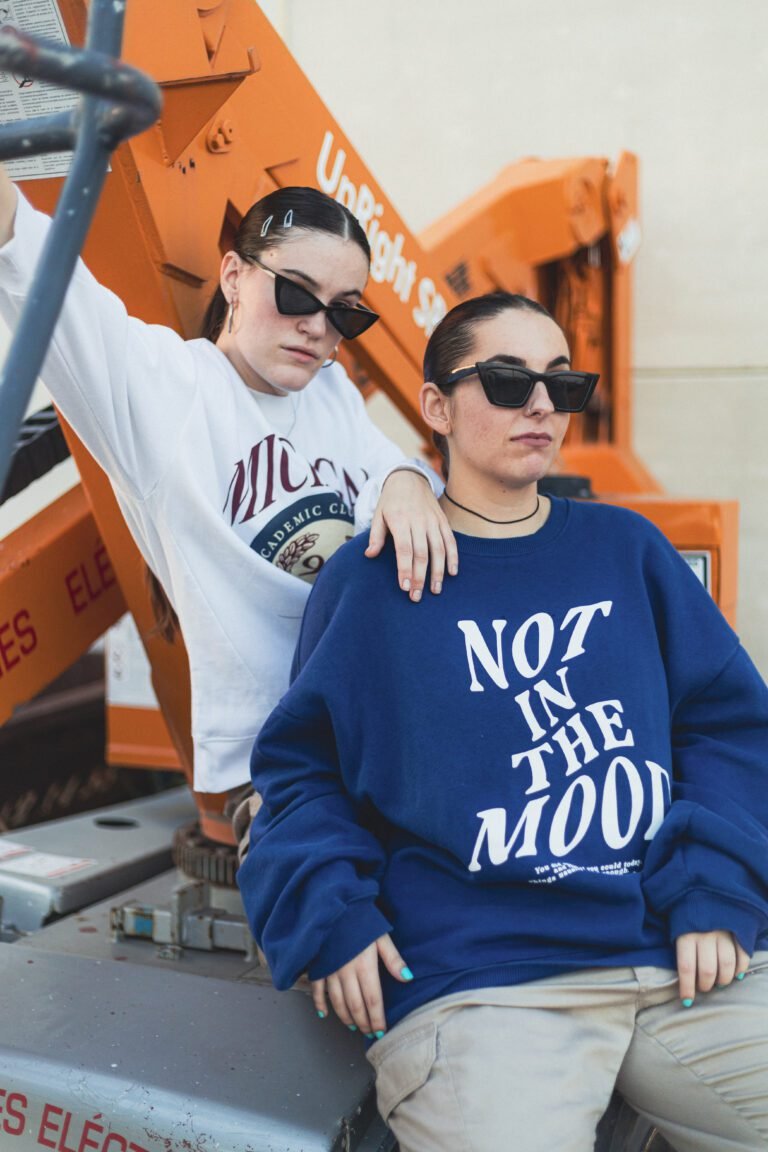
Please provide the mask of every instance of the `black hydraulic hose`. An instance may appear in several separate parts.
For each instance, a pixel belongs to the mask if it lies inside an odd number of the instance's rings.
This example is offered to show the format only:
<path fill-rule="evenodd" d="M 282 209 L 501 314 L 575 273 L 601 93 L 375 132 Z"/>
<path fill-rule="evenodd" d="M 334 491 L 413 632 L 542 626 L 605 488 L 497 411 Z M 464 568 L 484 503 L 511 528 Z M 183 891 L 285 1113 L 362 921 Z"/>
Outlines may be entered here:
<path fill-rule="evenodd" d="M 52 470 L 56 465 L 69 458 L 70 452 L 54 408 L 50 405 L 27 417 L 23 422 L 19 431 L 10 467 L 4 487 L 0 492 L 0 505 L 22 491 Z"/>

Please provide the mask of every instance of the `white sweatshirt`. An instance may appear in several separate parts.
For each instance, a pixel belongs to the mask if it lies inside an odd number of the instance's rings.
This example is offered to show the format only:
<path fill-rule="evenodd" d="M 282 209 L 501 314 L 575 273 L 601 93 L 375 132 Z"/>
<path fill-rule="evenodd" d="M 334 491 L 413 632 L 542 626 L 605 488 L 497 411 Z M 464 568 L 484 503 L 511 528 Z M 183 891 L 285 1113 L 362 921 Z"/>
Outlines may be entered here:
<path fill-rule="evenodd" d="M 41 375 L 57 406 L 109 477 L 130 530 L 147 563 L 162 583 L 181 621 L 191 669 L 195 789 L 222 792 L 248 781 L 251 748 L 262 723 L 288 686 L 290 664 L 312 579 L 329 555 L 353 533 L 355 513 L 360 524 L 369 524 L 384 474 L 403 461 L 403 453 L 372 424 L 360 394 L 339 365 L 323 368 L 302 392 L 284 397 L 250 391 L 221 350 L 205 339 L 186 341 L 167 327 L 149 325 L 127 315 L 124 305 L 79 262 Z M 0 252 L 0 311 L 11 326 L 15 326 L 50 222 L 19 195 L 14 237 Z"/>

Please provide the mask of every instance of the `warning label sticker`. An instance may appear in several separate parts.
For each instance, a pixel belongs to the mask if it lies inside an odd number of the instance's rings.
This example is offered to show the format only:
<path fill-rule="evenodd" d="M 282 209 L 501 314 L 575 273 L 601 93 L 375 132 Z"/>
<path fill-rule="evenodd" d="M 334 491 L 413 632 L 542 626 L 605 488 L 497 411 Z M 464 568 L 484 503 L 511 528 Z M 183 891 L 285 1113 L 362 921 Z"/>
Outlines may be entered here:
<path fill-rule="evenodd" d="M 68 111 L 75 106 L 79 97 L 76 93 L 21 75 L 0 72 L 0 122 L 5 124 Z M 29 35 L 62 44 L 69 43 L 56 0 L 0 0 L 0 27 L 10 24 Z M 72 154 L 65 152 L 5 161 L 5 167 L 13 180 L 64 176 L 69 169 Z"/>
<path fill-rule="evenodd" d="M 57 878 L 91 866 L 97 862 L 93 859 L 77 858 L 56 854 L 40 852 L 30 847 L 13 841 L 3 840 L 0 844 L 0 870 L 28 876 L 47 879 Z"/>

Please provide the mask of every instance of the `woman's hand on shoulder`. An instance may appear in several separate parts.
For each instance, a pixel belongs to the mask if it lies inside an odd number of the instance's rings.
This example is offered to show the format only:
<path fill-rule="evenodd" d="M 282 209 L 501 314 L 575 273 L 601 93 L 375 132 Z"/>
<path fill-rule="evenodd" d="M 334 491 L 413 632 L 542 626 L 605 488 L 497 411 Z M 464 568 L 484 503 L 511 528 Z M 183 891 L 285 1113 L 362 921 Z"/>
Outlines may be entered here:
<path fill-rule="evenodd" d="M 741 979 L 749 967 L 749 957 L 729 931 L 718 930 L 702 933 L 685 933 L 675 941 L 680 998 L 686 1008 L 691 1006 L 697 991 L 708 992 L 714 987 L 723 987 L 732 983 L 734 979 Z"/>
<path fill-rule="evenodd" d="M 386 1028 L 379 970 L 380 960 L 394 978 L 402 982 L 409 982 L 413 976 L 387 933 L 380 937 L 345 965 L 324 979 L 312 982 L 313 1001 L 319 1017 L 327 1017 L 329 1000 L 340 1020 L 353 1031 L 359 1029 L 368 1038 L 381 1038 Z"/>
<path fill-rule="evenodd" d="M 425 475 L 412 470 L 398 469 L 387 476 L 373 518 L 366 556 L 373 557 L 381 553 L 388 531 L 392 536 L 396 552 L 399 586 L 408 593 L 412 601 L 420 600 L 426 581 L 428 565 L 430 591 L 436 594 L 441 591 L 446 569 L 451 576 L 458 572 L 458 551 L 453 533 Z"/>

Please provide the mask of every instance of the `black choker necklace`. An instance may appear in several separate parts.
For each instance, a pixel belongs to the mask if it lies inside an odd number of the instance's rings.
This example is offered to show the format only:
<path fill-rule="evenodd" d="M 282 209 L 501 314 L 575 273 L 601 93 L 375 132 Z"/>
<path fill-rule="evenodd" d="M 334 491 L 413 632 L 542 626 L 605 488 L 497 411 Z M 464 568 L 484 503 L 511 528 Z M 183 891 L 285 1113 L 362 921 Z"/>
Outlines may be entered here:
<path fill-rule="evenodd" d="M 483 515 L 463 505 L 456 501 L 444 490 L 443 494 L 448 501 L 455 506 L 468 513 L 487 522 L 498 525 L 509 525 L 519 523 L 532 519 L 539 512 L 540 500 L 537 494 L 535 509 L 529 514 L 520 518 L 509 520 L 496 520 Z"/>

